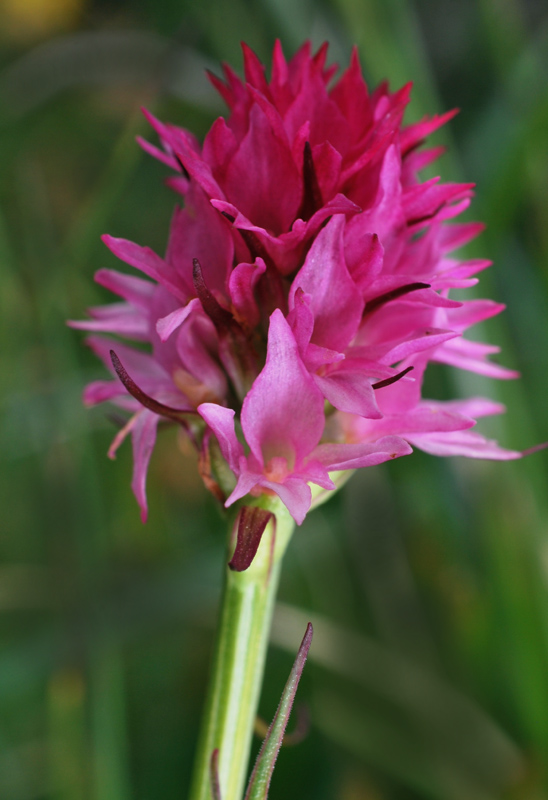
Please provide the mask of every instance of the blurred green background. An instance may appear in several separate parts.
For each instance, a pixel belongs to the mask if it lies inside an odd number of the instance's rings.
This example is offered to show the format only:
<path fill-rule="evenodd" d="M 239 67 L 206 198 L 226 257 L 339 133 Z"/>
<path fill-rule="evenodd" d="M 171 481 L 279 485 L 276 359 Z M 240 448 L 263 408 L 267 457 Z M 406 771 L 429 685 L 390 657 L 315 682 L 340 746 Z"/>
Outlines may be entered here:
<path fill-rule="evenodd" d="M 105 373 L 64 319 L 83 317 L 86 306 L 112 299 L 91 280 L 95 269 L 116 264 L 98 238 L 105 231 L 163 250 L 175 198 L 163 184 L 166 169 L 141 154 L 133 136 L 148 132 L 138 109 L 143 103 L 164 118 L 203 134 L 223 108 L 203 74 L 224 59 L 241 68 L 240 39 L 244 39 L 267 61 L 276 36 L 291 54 L 306 37 L 331 43 L 331 57 L 344 66 L 356 41 L 369 83 L 388 77 L 394 87 L 415 81 L 409 119 L 459 106 L 463 111 L 437 139 L 451 147 L 438 166 L 444 179 L 476 180 L 478 194 L 468 218 L 485 220 L 489 227 L 467 253 L 496 260 L 481 280 L 479 294 L 508 303 L 508 311 L 476 334 L 503 345 L 502 362 L 523 372 L 521 380 L 502 384 L 439 367 L 430 368 L 428 395 L 440 398 L 485 393 L 508 404 L 508 414 L 482 429 L 520 450 L 548 438 L 548 6 L 538 0 L 211 0 L 0 0 L 0 800 L 170 800 L 185 797 L 210 655 L 224 548 L 223 519 L 197 478 L 194 455 L 169 429 L 160 436 L 149 475 L 150 522 L 142 527 L 130 489 L 131 453 L 127 443 L 113 464 L 105 454 L 116 427 L 105 408 L 83 410 L 81 387 Z M 411 458 L 360 472 L 332 502 L 312 514 L 296 535 L 287 554 L 260 712 L 270 719 L 308 618 L 315 623 L 315 639 L 298 698 L 309 705 L 312 729 L 303 744 L 281 751 L 270 798 L 441 800 L 537 800 L 548 797 L 548 455 L 542 452 L 516 464 L 437 459 L 417 452 Z"/>

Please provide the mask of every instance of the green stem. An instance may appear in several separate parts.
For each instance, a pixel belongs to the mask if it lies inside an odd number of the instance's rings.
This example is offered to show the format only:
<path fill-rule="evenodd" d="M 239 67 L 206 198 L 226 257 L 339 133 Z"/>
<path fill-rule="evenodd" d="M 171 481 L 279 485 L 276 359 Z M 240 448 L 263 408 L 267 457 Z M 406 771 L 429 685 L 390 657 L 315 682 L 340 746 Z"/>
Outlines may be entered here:
<path fill-rule="evenodd" d="M 227 566 L 212 672 L 196 757 L 190 800 L 211 800 L 210 773 L 211 756 L 215 748 L 219 750 L 218 766 L 220 788 L 222 800 L 242 800 L 253 732 L 263 675 L 265 659 L 282 557 L 294 527 L 294 522 L 280 503 L 269 498 L 268 503 L 263 499 L 261 505 L 275 514 L 276 524 L 269 523 L 263 535 L 259 549 L 250 567 L 243 572 L 231 571 Z M 231 524 L 228 564 L 234 548 L 234 537 Z"/>

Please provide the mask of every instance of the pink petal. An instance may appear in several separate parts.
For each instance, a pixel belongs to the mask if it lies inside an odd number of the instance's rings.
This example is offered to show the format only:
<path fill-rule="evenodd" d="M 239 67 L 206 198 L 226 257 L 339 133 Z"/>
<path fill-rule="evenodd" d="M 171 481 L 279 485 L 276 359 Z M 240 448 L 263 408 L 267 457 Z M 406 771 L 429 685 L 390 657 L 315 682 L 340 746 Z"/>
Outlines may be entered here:
<path fill-rule="evenodd" d="M 151 125 L 162 139 L 180 159 L 190 176 L 195 179 L 209 197 L 224 199 L 224 195 L 218 184 L 213 177 L 210 167 L 196 151 L 193 141 L 187 132 L 172 126 L 165 125 L 144 109 L 143 113 Z"/>
<path fill-rule="evenodd" d="M 231 273 L 229 280 L 229 293 L 235 313 L 239 320 L 245 322 L 251 329 L 260 323 L 260 312 L 254 293 L 258 281 L 267 269 L 265 263 L 262 258 L 257 258 L 255 263 L 242 263 L 235 267 Z"/>
<path fill-rule="evenodd" d="M 212 205 L 221 212 L 230 215 L 234 220 L 233 224 L 236 229 L 253 231 L 281 274 L 288 275 L 296 270 L 301 264 L 306 244 L 317 232 L 329 217 L 338 214 L 355 215 L 361 210 L 353 202 L 342 195 L 338 194 L 311 217 L 307 222 L 297 219 L 293 224 L 290 231 L 277 235 L 273 234 L 264 228 L 254 224 L 236 208 L 233 204 L 220 201 L 212 200 Z"/>
<path fill-rule="evenodd" d="M 186 196 L 190 186 L 190 181 L 186 177 L 182 176 L 169 176 L 164 180 L 165 185 L 171 189 L 178 194 L 182 195 L 183 197 Z"/>
<path fill-rule="evenodd" d="M 179 328 L 192 312 L 201 307 L 200 302 L 196 297 L 187 304 L 175 310 L 166 316 L 158 320 L 156 324 L 156 330 L 162 342 L 165 342 L 177 328 Z"/>
<path fill-rule="evenodd" d="M 303 356 L 303 361 L 309 371 L 314 373 L 321 367 L 341 362 L 346 359 L 344 353 L 342 353 L 312 344 L 309 344 L 306 348 L 305 352 Z"/>
<path fill-rule="evenodd" d="M 71 328 L 91 331 L 112 333 L 121 336 L 145 341 L 149 340 L 149 324 L 148 315 L 144 316 L 141 311 L 126 303 L 113 303 L 109 305 L 90 308 L 89 313 L 93 319 L 85 321 L 71 321 L 67 323 Z"/>
<path fill-rule="evenodd" d="M 324 464 L 329 471 L 337 471 L 364 467 L 376 465 L 395 458 L 410 454 L 412 450 L 404 440 L 396 436 L 387 436 L 374 442 L 354 444 L 322 444 L 315 449 L 312 455 Z"/>
<path fill-rule="evenodd" d="M 480 234 L 485 228 L 484 223 L 474 222 L 458 223 L 443 226 L 440 230 L 440 244 L 444 252 L 449 252 L 466 244 Z"/>
<path fill-rule="evenodd" d="M 303 356 L 309 345 L 314 327 L 314 317 L 311 306 L 312 300 L 311 296 L 307 294 L 299 286 L 291 299 L 294 305 L 287 317 L 287 321 L 291 328 L 300 352 L 301 356 Z"/>
<path fill-rule="evenodd" d="M 180 166 L 176 159 L 170 154 L 158 148 L 151 144 L 141 136 L 137 136 L 136 139 L 137 142 L 145 152 L 171 168 L 175 170 L 180 170 Z"/>
<path fill-rule="evenodd" d="M 227 378 L 216 355 L 219 351 L 218 336 L 211 320 L 205 315 L 200 306 L 196 305 L 178 331 L 176 344 L 177 352 L 183 367 L 207 388 L 214 399 L 222 402 L 227 394 Z"/>
<path fill-rule="evenodd" d="M 393 231 L 404 225 L 405 220 L 401 205 L 401 160 L 398 150 L 394 145 L 390 145 L 385 152 L 378 182 L 378 186 L 375 197 L 371 199 L 371 188 L 363 177 L 358 175 L 354 179 L 357 183 L 356 188 L 352 187 L 351 198 L 365 209 L 363 215 L 357 215 L 350 220 L 346 234 L 347 243 L 356 237 L 360 238 L 366 233 L 376 233 L 382 243 L 393 235 Z"/>
<path fill-rule="evenodd" d="M 375 395 L 370 378 L 365 374 L 343 369 L 339 369 L 323 377 L 316 375 L 314 377 L 316 384 L 328 402 L 340 411 L 358 415 L 372 419 L 378 419 L 382 416 L 377 406 Z"/>
<path fill-rule="evenodd" d="M 415 435 L 406 435 L 406 439 L 417 448 L 434 455 L 441 456 L 454 456 L 459 455 L 474 458 L 497 460 L 511 460 L 523 457 L 520 451 L 507 450 L 499 446 L 496 441 L 487 439 L 478 433 L 471 431 L 456 431 L 446 433 Z"/>
<path fill-rule="evenodd" d="M 332 145 L 328 140 L 320 144 L 315 146 L 312 151 L 313 161 L 321 194 L 324 200 L 328 200 L 332 198 L 339 183 L 342 159 L 341 155 Z"/>
<path fill-rule="evenodd" d="M 401 149 L 404 154 L 416 147 L 433 132 L 450 120 L 458 113 L 458 109 L 454 109 L 440 116 L 436 115 L 430 118 L 426 117 L 421 121 L 406 127 L 402 132 L 400 136 L 400 145 Z"/>
<path fill-rule="evenodd" d="M 312 496 L 310 487 L 302 478 L 294 476 L 289 478 L 282 484 L 266 481 L 262 481 L 261 485 L 276 493 L 280 498 L 297 524 L 301 525 L 305 518 L 307 513 L 310 508 Z"/>
<path fill-rule="evenodd" d="M 290 466 L 307 456 L 319 441 L 324 425 L 323 398 L 301 360 L 295 339 L 288 324 L 280 310 L 275 310 L 271 316 L 270 321 L 266 364 L 244 400 L 241 416 L 243 432 L 254 456 L 260 464 L 264 464 L 274 457 L 285 457 Z"/>
<path fill-rule="evenodd" d="M 244 70 L 246 82 L 258 90 L 267 97 L 270 94 L 268 85 L 265 76 L 265 70 L 264 66 L 260 61 L 258 57 L 248 45 L 243 42 L 241 44 L 243 53 L 244 63 Z"/>
<path fill-rule="evenodd" d="M 284 120 L 289 139 L 292 140 L 299 129 L 305 121 L 310 121 L 311 126 L 310 137 L 311 146 L 327 141 L 341 154 L 347 153 L 349 143 L 349 134 L 348 125 L 343 115 L 335 102 L 330 98 L 326 89 L 324 79 L 320 72 L 309 62 L 306 66 L 306 77 L 294 99 L 287 111 Z"/>
<path fill-rule="evenodd" d="M 233 132 L 228 126 L 224 118 L 220 117 L 213 124 L 205 138 L 202 153 L 203 158 L 210 166 L 216 180 L 223 184 L 226 178 L 226 170 L 231 159 L 238 147 L 238 143 Z"/>
<path fill-rule="evenodd" d="M 407 186 L 416 182 L 416 174 L 431 164 L 446 152 L 444 145 L 423 150 L 414 151 L 405 155 L 402 166 L 402 185 Z"/>
<path fill-rule="evenodd" d="M 118 380 L 114 381 L 109 381 L 99 380 L 90 383 L 85 388 L 83 394 L 83 401 L 85 405 L 90 406 L 110 400 L 114 397 L 125 393 L 125 389 Z"/>
<path fill-rule="evenodd" d="M 416 224 L 419 220 L 423 220 L 435 214 L 441 207 L 459 200 L 463 197 L 468 198 L 475 184 L 468 184 L 438 183 L 440 178 L 434 178 L 409 189 L 403 195 L 403 205 L 408 224 Z"/>
<path fill-rule="evenodd" d="M 288 66 L 285 58 L 280 40 L 276 39 L 273 50 L 271 77 L 271 86 L 282 87 L 287 83 L 288 77 Z"/>
<path fill-rule="evenodd" d="M 107 246 L 118 258 L 140 270 L 150 277 L 166 287 L 176 298 L 185 304 L 188 299 L 184 284 L 181 284 L 180 280 L 171 268 L 155 253 L 149 247 L 142 247 L 132 242 L 107 235 L 102 235 L 102 240 Z"/>
<path fill-rule="evenodd" d="M 244 454 L 243 446 L 238 440 L 235 434 L 234 418 L 235 414 L 234 410 L 212 403 L 202 403 L 197 409 L 199 413 L 213 431 L 217 437 L 223 456 L 232 470 L 236 473 L 239 473 L 239 460 Z"/>
<path fill-rule="evenodd" d="M 465 301 L 460 308 L 451 310 L 448 314 L 449 323 L 451 328 L 461 331 L 479 322 L 487 319 L 500 313 L 505 309 L 505 305 L 494 301 L 483 299 Z"/>
<path fill-rule="evenodd" d="M 445 404 L 425 401 L 413 408 L 398 414 L 387 414 L 381 419 L 372 421 L 366 420 L 357 420 L 352 424 L 352 429 L 361 441 L 376 441 L 380 437 L 390 435 L 404 436 L 431 433 L 449 432 L 469 429 L 475 425 L 475 420 L 454 408 L 449 407 Z"/>
<path fill-rule="evenodd" d="M 344 350 L 356 333 L 363 310 L 363 302 L 347 269 L 343 249 L 344 216 L 336 214 L 316 238 L 301 269 L 295 278 L 290 291 L 290 306 L 299 288 L 311 296 L 311 308 L 314 315 L 314 330 L 312 336 L 312 343 L 334 350 L 340 351 Z"/>
<path fill-rule="evenodd" d="M 292 158 L 288 144 L 276 136 L 263 110 L 256 103 L 251 110 L 249 118 L 249 129 L 232 160 L 227 171 L 226 187 L 227 199 L 257 225 L 276 233 L 280 233 L 288 229 L 295 216 L 300 203 L 300 189 L 298 172 Z"/>
<path fill-rule="evenodd" d="M 238 471 L 239 475 L 236 486 L 228 498 L 225 503 L 225 507 L 230 507 L 233 503 L 249 494 L 254 489 L 258 486 L 262 478 L 261 473 L 252 472 L 247 469 L 246 461 L 245 457 L 241 457 Z"/>
<path fill-rule="evenodd" d="M 354 281 L 359 289 L 364 292 L 380 273 L 383 267 L 384 251 L 377 234 L 357 229 L 350 237 L 347 231 L 345 238 L 345 254 L 350 272 Z"/>
<path fill-rule="evenodd" d="M 193 184 L 187 196 L 184 209 L 176 208 L 172 221 L 166 260 L 175 270 L 188 298 L 195 295 L 192 278 L 193 272 L 193 259 L 198 258 L 206 284 L 210 290 L 225 294 L 228 275 L 232 266 L 234 247 L 229 222 L 212 207 L 200 186 Z"/>
<path fill-rule="evenodd" d="M 330 97 L 337 105 L 346 119 L 349 129 L 350 136 L 352 141 L 358 141 L 362 138 L 373 121 L 371 104 L 367 87 L 362 75 L 357 48 L 353 47 L 350 65 L 330 93 Z"/>
<path fill-rule="evenodd" d="M 433 407 L 437 406 L 443 410 L 454 412 L 474 419 L 503 413 L 507 410 L 504 405 L 486 398 L 478 397 L 448 401 L 439 401 L 441 402 L 428 401 L 428 404 Z"/>
<path fill-rule="evenodd" d="M 156 284 L 144 280 L 139 278 L 121 273 L 108 269 L 100 269 L 95 274 L 94 278 L 97 283 L 123 298 L 134 305 L 145 310 L 149 309 L 152 296 L 156 288 Z"/>
<path fill-rule="evenodd" d="M 423 352 L 437 347 L 445 342 L 458 337 L 458 333 L 451 331 L 446 331 L 434 328 L 430 328 L 412 332 L 406 339 L 394 346 L 389 344 L 365 349 L 370 358 L 378 358 L 383 364 L 393 364 L 401 360 L 417 353 Z"/>
<path fill-rule="evenodd" d="M 150 354 L 134 349 L 115 340 L 104 337 L 91 336 L 86 339 L 86 343 L 114 375 L 116 374 L 111 362 L 110 351 L 114 349 L 130 375 L 143 390 L 148 393 L 160 390 L 173 389 L 173 384 L 170 376 Z"/>
<path fill-rule="evenodd" d="M 447 342 L 432 354 L 432 360 L 450 365 L 490 377 L 500 379 L 512 379 L 520 377 L 520 373 L 516 371 L 486 360 L 486 356 L 493 351 L 492 347 L 460 337 Z M 494 348 L 494 352 L 498 352 L 498 348 Z"/>
<path fill-rule="evenodd" d="M 374 303 L 378 298 L 417 282 L 415 276 L 409 275 L 384 275 L 377 278 L 369 284 L 364 293 L 364 299 L 366 302 L 366 313 L 368 301 Z M 462 307 L 462 302 L 452 300 L 437 293 L 430 288 L 423 288 L 414 290 L 406 294 L 402 295 L 388 302 L 409 303 L 424 303 L 435 307 L 458 308 Z"/>
<path fill-rule="evenodd" d="M 158 415 L 145 409 L 139 413 L 138 418 L 132 428 L 132 435 L 134 466 L 133 477 L 131 486 L 141 510 L 141 519 L 144 524 L 147 519 L 148 511 L 146 493 L 146 478 L 151 455 L 155 443 L 159 419 Z"/>

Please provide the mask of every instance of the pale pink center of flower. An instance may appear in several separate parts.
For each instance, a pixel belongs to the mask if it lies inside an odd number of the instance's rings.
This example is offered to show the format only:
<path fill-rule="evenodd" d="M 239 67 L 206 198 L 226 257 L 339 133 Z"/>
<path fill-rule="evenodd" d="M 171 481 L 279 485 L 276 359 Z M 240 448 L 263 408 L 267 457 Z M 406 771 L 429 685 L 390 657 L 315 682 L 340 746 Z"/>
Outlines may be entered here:
<path fill-rule="evenodd" d="M 290 473 L 290 472 L 286 458 L 277 456 L 272 458 L 265 467 L 264 474 L 267 480 L 278 483 L 283 483 Z"/>

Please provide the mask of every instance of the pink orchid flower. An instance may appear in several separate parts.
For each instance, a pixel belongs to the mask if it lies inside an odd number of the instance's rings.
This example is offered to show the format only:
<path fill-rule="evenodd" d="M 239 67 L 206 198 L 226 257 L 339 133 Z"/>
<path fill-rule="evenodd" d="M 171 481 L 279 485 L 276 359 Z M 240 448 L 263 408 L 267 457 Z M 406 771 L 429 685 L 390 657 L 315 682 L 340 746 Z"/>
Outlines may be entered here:
<path fill-rule="evenodd" d="M 441 155 L 441 148 L 422 149 L 425 138 L 451 118 L 455 111 L 405 126 L 402 119 L 410 96 L 410 84 L 392 94 L 385 83 L 369 94 L 354 50 L 348 70 L 333 84 L 336 67 L 326 66 L 326 45 L 313 55 L 307 42 L 288 63 L 278 41 L 274 49 L 270 79 L 254 53 L 244 44 L 245 81 L 224 65 L 224 80 L 210 76 L 231 111 L 214 122 L 202 145 L 189 132 L 146 115 L 160 140 L 161 149 L 140 139 L 143 148 L 177 173 L 167 182 L 184 200 L 184 209 L 175 209 L 165 257 L 131 241 L 105 236 L 104 241 L 115 255 L 145 275 L 141 278 L 101 269 L 95 280 L 121 298 L 121 303 L 90 309 L 90 320 L 72 326 L 92 331 L 89 344 L 113 374 L 113 380 L 92 382 L 85 391 L 86 403 L 114 402 L 131 415 L 109 450 L 112 456 L 126 435 L 132 434 L 134 453 L 133 489 L 146 518 L 146 473 L 160 420 L 182 425 L 201 454 L 201 471 L 207 486 L 226 504 L 275 493 L 300 524 L 311 506 L 311 484 L 333 490 L 333 473 L 376 464 L 409 453 L 412 445 L 434 454 L 503 459 L 519 458 L 522 453 L 501 448 L 472 429 L 479 417 L 504 411 L 500 405 L 482 398 L 442 402 L 422 398 L 422 380 L 428 362 L 438 362 L 497 378 L 512 378 L 518 374 L 488 360 L 499 348 L 465 339 L 468 328 L 502 311 L 503 305 L 487 300 L 456 301 L 450 291 L 473 286 L 488 260 L 459 261 L 452 252 L 482 232 L 481 224 L 450 222 L 469 206 L 473 184 L 443 184 L 436 178 L 421 183 L 419 172 Z M 120 343 L 120 338 L 147 343 L 148 352 Z M 211 453 L 216 442 L 224 466 Z"/>
<path fill-rule="evenodd" d="M 218 438 L 223 455 L 239 480 L 226 502 L 227 507 L 249 493 L 256 494 L 264 491 L 277 494 L 299 525 L 304 519 L 311 503 L 310 482 L 329 490 L 336 488 L 328 472 L 370 466 L 411 452 L 409 445 L 397 436 L 378 437 L 374 442 L 355 444 L 320 444 L 325 424 L 323 395 L 308 372 L 299 355 L 298 346 L 288 323 L 279 309 L 271 315 L 269 330 L 266 363 L 243 402 L 241 414 L 241 426 L 249 451 L 247 456 L 235 432 L 233 409 L 209 403 L 201 404 L 197 410 Z"/>

